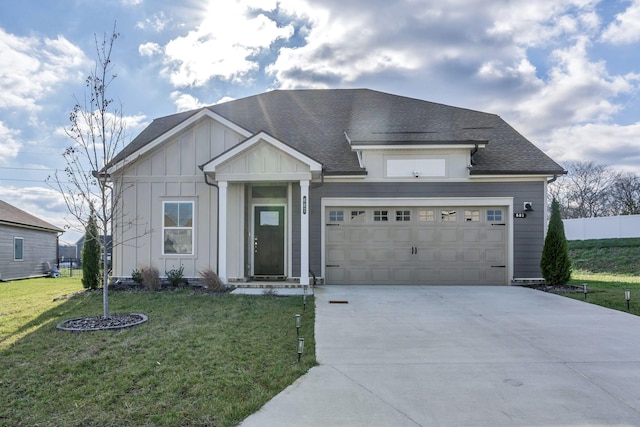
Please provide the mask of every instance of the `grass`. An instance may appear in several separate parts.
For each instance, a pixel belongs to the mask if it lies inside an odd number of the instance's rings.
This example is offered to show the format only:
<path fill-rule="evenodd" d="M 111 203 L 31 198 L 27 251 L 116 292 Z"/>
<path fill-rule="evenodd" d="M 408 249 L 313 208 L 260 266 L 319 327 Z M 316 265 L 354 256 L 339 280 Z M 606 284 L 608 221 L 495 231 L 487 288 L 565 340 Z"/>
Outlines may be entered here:
<path fill-rule="evenodd" d="M 0 342 L 0 393 L 3 402 L 0 408 L 0 425 L 27 426 L 233 426 L 255 411 L 315 364 L 314 306 L 312 297 L 302 312 L 302 297 L 285 297 L 195 293 L 189 290 L 166 292 L 112 292 L 109 300 L 111 313 L 145 313 L 150 320 L 142 325 L 123 330 L 74 333 L 56 330 L 56 323 L 69 318 L 102 314 L 102 292 L 89 292 L 53 302 L 56 297 L 78 291 L 81 287 L 79 278 L 31 280 L 0 284 L 0 299 L 3 303 Z M 304 315 L 300 335 L 305 337 L 305 353 L 298 364 L 296 350 L 297 341 L 294 318 L 296 312 Z M 11 300 L 12 311 L 5 310 L 6 300 Z"/>
<path fill-rule="evenodd" d="M 586 284 L 588 289 L 586 301 L 595 304 L 621 311 L 627 311 L 636 315 L 640 315 L 640 254 L 640 239 L 602 239 L 601 240 L 569 241 L 570 254 L 574 270 L 570 284 L 580 286 Z M 568 297 L 584 301 L 584 293 L 580 290 L 579 292 L 563 294 Z M 625 295 L 625 290 L 631 290 L 631 298 L 628 311 Z"/>

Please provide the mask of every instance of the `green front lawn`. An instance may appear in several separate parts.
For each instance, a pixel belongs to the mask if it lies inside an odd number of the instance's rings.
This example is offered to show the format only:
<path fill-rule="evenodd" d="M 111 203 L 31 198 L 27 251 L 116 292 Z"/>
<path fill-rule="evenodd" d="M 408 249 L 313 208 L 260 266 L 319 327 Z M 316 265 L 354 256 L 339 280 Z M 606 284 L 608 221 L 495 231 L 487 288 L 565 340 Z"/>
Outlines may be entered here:
<path fill-rule="evenodd" d="M 572 277 L 570 284 L 579 286 L 581 288 L 583 284 L 587 284 L 587 294 L 586 301 L 595 304 L 621 311 L 627 311 L 627 305 L 625 297 L 625 290 L 630 290 L 631 295 L 629 312 L 636 315 L 640 315 L 640 277 L 628 275 L 615 275 L 607 273 L 595 273 L 578 270 L 572 273 Z M 585 300 L 583 291 L 580 289 L 579 292 L 567 293 L 562 294 L 575 299 Z"/>
<path fill-rule="evenodd" d="M 306 310 L 302 312 L 302 297 L 249 296 L 225 294 L 204 294 L 186 290 L 159 292 L 110 292 L 110 313 L 144 313 L 150 318 L 147 323 L 124 330 L 74 333 L 56 330 L 56 323 L 70 318 L 102 314 L 102 291 L 59 298 L 80 291 L 82 287 L 78 279 L 41 279 L 0 283 L 0 373 L 0 391 L 2 398 L 0 409 L 0 425 L 25 426 L 141 426 L 233 426 L 251 414 L 315 364 L 314 313 L 313 297 L 308 299 Z M 296 350 L 297 340 L 294 316 L 300 312 L 303 318 L 300 336 L 305 337 L 305 352 L 298 364 Z"/>

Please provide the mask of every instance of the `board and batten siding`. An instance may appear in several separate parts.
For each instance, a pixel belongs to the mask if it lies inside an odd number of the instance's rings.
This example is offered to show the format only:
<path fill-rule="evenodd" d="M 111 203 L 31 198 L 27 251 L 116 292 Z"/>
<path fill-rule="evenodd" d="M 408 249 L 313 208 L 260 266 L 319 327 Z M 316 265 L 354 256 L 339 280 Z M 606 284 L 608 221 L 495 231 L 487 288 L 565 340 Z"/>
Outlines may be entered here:
<path fill-rule="evenodd" d="M 513 225 L 514 278 L 518 279 L 541 278 L 539 263 L 544 242 L 545 222 L 545 211 L 544 207 L 545 185 L 544 181 L 539 181 L 509 182 L 442 182 L 424 183 L 344 182 L 327 182 L 322 186 L 311 189 L 310 194 L 310 269 L 315 272 L 320 272 L 322 251 L 321 242 L 321 200 L 326 197 L 335 198 L 362 198 L 366 199 L 385 198 L 480 198 L 513 197 L 514 212 L 522 212 L 524 202 L 532 202 L 534 212 L 528 212 L 526 218 L 507 218 Z"/>
<path fill-rule="evenodd" d="M 204 118 L 144 155 L 121 170 L 123 190 L 122 198 L 118 213 L 118 226 L 114 231 L 114 277 L 130 277 L 133 270 L 156 266 L 162 276 L 171 269 L 184 266 L 184 277 L 199 277 L 199 272 L 208 269 L 217 270 L 217 235 L 218 189 L 205 183 L 203 174 L 198 166 L 204 164 L 240 142 L 243 137 L 212 119 Z M 163 255 L 163 227 L 162 208 L 165 201 L 194 202 L 194 251 L 192 255 Z"/>
<path fill-rule="evenodd" d="M 46 263 L 48 262 L 52 266 L 57 262 L 56 258 L 57 254 L 57 232 L 39 230 L 27 228 L 4 225 L 0 225 L 0 280 L 9 280 L 42 276 L 46 274 Z M 18 261 L 14 261 L 14 237 L 18 237 L 23 239 L 23 260 Z"/>

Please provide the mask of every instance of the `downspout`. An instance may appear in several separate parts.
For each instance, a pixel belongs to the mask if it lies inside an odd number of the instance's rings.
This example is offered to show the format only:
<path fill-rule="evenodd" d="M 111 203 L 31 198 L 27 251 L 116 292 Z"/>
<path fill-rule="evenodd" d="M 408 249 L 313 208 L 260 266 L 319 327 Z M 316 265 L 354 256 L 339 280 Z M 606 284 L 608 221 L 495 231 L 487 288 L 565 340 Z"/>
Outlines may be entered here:
<path fill-rule="evenodd" d="M 558 177 L 558 176 L 559 175 L 555 174 L 554 173 L 553 178 L 552 178 L 547 181 L 547 184 L 550 184 L 556 181 Z"/>
<path fill-rule="evenodd" d="M 312 185 L 310 186 L 310 190 L 322 187 L 324 184 L 325 171 L 325 167 L 323 164 L 321 171 L 321 179 L 320 183 L 316 183 L 316 185 Z M 309 272 L 313 278 L 313 283 L 312 287 L 315 288 L 317 282 L 316 278 L 316 274 L 309 267 Z"/>
<path fill-rule="evenodd" d="M 208 177 L 208 176 L 203 170 L 203 166 L 199 166 L 199 168 L 203 171 L 205 184 L 209 186 L 214 187 L 217 189 L 219 188 L 217 184 L 209 182 Z M 219 215 L 216 215 L 216 236 L 219 230 Z M 216 247 L 217 255 L 218 255 L 220 250 L 219 244 L 219 240 L 220 239 L 216 238 Z M 216 271 L 219 271 L 219 267 L 218 262 L 219 257 L 220 256 L 216 256 Z M 218 206 L 218 210 L 219 208 L 219 204 L 217 203 L 215 204 Z"/>

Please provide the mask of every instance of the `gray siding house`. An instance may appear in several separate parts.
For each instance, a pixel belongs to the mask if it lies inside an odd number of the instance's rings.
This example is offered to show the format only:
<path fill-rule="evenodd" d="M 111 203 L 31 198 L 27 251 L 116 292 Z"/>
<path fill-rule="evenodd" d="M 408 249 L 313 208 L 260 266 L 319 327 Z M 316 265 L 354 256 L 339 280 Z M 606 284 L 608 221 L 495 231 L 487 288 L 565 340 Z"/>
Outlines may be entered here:
<path fill-rule="evenodd" d="M 0 200 L 0 281 L 42 276 L 47 274 L 49 268 L 55 264 L 57 257 L 58 236 L 63 230 L 13 206 Z"/>
<path fill-rule="evenodd" d="M 108 164 L 106 171 L 123 190 L 121 210 L 114 224 L 113 272 L 116 277 L 129 277 L 134 269 L 154 265 L 162 272 L 183 265 L 185 276 L 196 277 L 201 270 L 213 269 L 225 283 L 278 279 L 309 284 L 312 277 L 330 284 L 450 284 L 507 285 L 541 278 L 539 263 L 545 235 L 547 182 L 567 172 L 497 115 L 364 89 L 279 90 L 156 119 Z"/>

